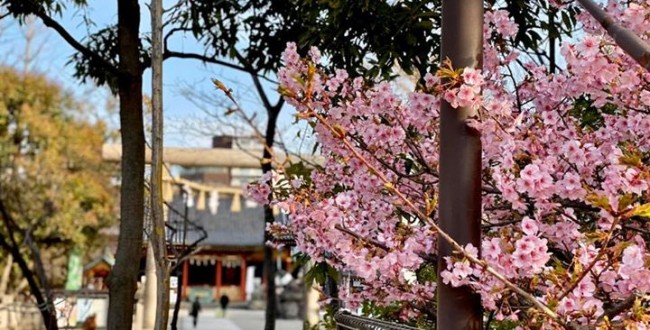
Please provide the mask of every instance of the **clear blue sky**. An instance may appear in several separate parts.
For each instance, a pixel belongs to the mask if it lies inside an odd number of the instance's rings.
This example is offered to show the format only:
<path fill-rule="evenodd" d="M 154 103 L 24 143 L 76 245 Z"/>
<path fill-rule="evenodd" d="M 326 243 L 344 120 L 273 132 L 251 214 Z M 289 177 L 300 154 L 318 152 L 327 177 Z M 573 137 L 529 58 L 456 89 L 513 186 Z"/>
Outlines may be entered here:
<path fill-rule="evenodd" d="M 189 89 L 199 93 L 203 92 L 218 98 L 219 94 L 210 83 L 210 78 L 217 78 L 227 83 L 235 92 L 243 107 L 251 112 L 257 112 L 261 123 L 264 118 L 264 111 L 252 86 L 252 81 L 247 74 L 214 65 L 205 65 L 196 60 L 183 59 L 170 59 L 164 62 L 164 107 L 166 123 L 166 146 L 210 147 L 210 134 L 220 128 L 212 122 L 201 108 L 181 94 L 183 89 Z M 100 106 L 105 102 L 105 90 L 98 91 L 90 86 L 81 85 L 73 76 L 73 67 L 67 63 L 74 51 L 57 33 L 43 26 L 40 21 L 35 20 L 36 38 L 34 45 L 42 49 L 34 59 L 31 68 L 46 75 L 62 84 L 68 89 L 91 100 Z M 93 32 L 115 22 L 117 18 L 116 0 L 89 0 L 89 7 L 83 11 L 74 8 L 65 10 L 63 16 L 57 18 L 66 29 L 79 40 Z M 0 62 L 22 68 L 25 51 L 25 28 L 20 28 L 17 23 L 8 18 L 0 21 L 0 55 Z M 190 39 L 176 38 L 171 41 L 170 48 L 178 51 L 197 52 L 201 53 L 201 48 Z M 141 31 L 146 33 L 150 31 L 150 14 L 147 5 L 149 1 L 141 1 Z M 295 129 L 287 129 L 291 120 L 292 109 L 285 107 L 280 123 L 284 131 L 293 131 L 295 136 Z M 151 74 L 149 70 L 144 75 L 144 94 L 151 94 Z M 223 113 L 223 106 L 203 103 L 215 113 Z M 269 85 L 267 91 L 271 100 L 276 101 L 278 96 L 273 86 Z M 83 21 L 84 12 L 93 22 L 95 26 L 89 26 Z M 164 0 L 164 7 L 176 1 Z M 109 121 L 117 125 L 115 116 Z"/>

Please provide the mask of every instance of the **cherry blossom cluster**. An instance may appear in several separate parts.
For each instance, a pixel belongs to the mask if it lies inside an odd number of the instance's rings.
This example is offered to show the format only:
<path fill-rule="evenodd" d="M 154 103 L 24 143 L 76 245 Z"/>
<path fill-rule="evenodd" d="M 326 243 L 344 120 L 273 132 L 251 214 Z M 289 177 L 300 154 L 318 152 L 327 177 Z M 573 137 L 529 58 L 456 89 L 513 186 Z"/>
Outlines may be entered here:
<path fill-rule="evenodd" d="M 246 190 L 246 197 L 251 199 L 256 202 L 262 204 L 268 204 L 270 200 L 269 197 L 271 196 L 272 190 L 271 185 L 272 187 L 271 178 L 273 172 L 267 172 L 262 175 L 258 180 L 259 183 L 254 185 L 249 185 Z"/>
<path fill-rule="evenodd" d="M 325 261 L 338 269 L 351 271 L 365 280 L 365 289 L 355 293 L 343 287 L 338 295 L 352 308 L 367 300 L 379 304 L 400 302 L 405 320 L 425 315 L 435 296 L 436 281 L 425 270 L 435 266 L 437 241 L 442 237 L 436 232 L 439 146 L 439 108 L 442 101 L 457 107 L 474 107 L 478 114 L 466 124 L 480 131 L 483 148 L 483 238 L 480 248 L 469 245 L 448 259 L 440 275 L 444 284 L 456 286 L 467 285 L 480 294 L 486 313 L 493 313 L 497 320 L 509 319 L 518 323 L 521 329 L 554 329 L 568 326 L 646 328 L 650 325 L 650 311 L 642 298 L 650 292 L 650 224 L 650 83 L 650 74 L 630 59 L 585 13 L 579 17 L 587 32 L 584 37 L 560 47 L 567 70 L 550 75 L 546 67 L 521 59 L 516 51 L 492 44 L 495 34 L 505 39 L 516 33 L 516 26 L 502 10 L 487 12 L 484 33 L 486 39 L 483 70 L 453 67 L 453 63 L 445 62 L 437 73 L 426 75 L 417 90 L 407 95 L 399 94 L 389 82 L 369 82 L 337 69 L 329 70 L 319 65 L 320 53 L 313 48 L 306 59 L 299 56 L 295 44 L 289 44 L 284 54 L 285 67 L 279 71 L 280 91 L 297 111 L 297 116 L 312 123 L 325 161 L 307 176 L 297 177 L 287 173 L 273 186 L 267 178 L 249 188 L 253 198 L 264 203 L 273 192 L 273 202 L 290 213 L 290 225 L 273 230 L 292 232 L 298 248 L 318 262 Z M 607 9 L 615 18 L 648 40 L 646 33 L 650 28 L 650 4 L 646 1 L 610 1 Z M 547 308 L 546 312 L 532 308 L 530 297 Z M 505 280 L 528 293 L 525 297 L 511 289 Z M 503 278 L 486 271 L 487 265 Z M 521 74 L 511 74 L 516 65 Z"/>

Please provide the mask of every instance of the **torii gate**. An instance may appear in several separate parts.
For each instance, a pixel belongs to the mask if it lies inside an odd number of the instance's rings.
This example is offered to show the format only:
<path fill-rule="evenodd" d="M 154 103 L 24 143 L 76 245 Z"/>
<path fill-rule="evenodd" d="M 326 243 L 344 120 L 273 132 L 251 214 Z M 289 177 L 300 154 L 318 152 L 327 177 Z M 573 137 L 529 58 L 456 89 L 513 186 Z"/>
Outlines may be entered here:
<path fill-rule="evenodd" d="M 166 147 L 163 151 L 163 160 L 166 164 L 186 166 L 217 166 L 247 168 L 260 168 L 261 157 L 255 155 L 258 151 L 248 151 L 240 149 L 224 148 L 188 148 Z M 103 160 L 119 162 L 122 156 L 121 145 L 117 144 L 104 144 L 102 150 Z M 282 162 L 286 160 L 288 156 L 283 152 L 276 152 L 275 156 L 275 160 Z M 146 163 L 150 163 L 151 157 L 151 149 L 146 147 L 145 158 Z M 290 155 L 289 160 L 294 162 L 298 162 L 302 159 L 296 156 Z M 320 157 L 311 157 L 307 160 L 314 161 L 319 161 Z"/>

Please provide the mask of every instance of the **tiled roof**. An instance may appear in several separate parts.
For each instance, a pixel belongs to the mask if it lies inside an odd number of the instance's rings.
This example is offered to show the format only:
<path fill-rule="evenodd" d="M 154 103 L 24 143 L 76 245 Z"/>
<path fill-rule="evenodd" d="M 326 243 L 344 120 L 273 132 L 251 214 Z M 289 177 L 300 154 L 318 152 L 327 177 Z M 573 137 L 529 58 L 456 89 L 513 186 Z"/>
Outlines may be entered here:
<path fill-rule="evenodd" d="M 217 213 L 213 215 L 207 206 L 202 210 L 198 210 L 196 206 L 188 208 L 187 218 L 191 221 L 204 228 L 209 236 L 198 245 L 202 246 L 241 247 L 255 247 L 262 246 L 264 242 L 264 213 L 262 205 L 247 205 L 246 200 L 242 195 L 241 200 L 241 206 L 239 212 L 232 212 L 231 209 L 234 196 L 223 194 L 219 196 L 219 202 Z M 185 212 L 185 205 L 181 195 L 176 195 L 171 203 L 172 207 L 182 214 Z M 193 241 L 192 237 L 187 237 L 187 241 Z M 189 236 L 193 233 L 188 233 Z"/>

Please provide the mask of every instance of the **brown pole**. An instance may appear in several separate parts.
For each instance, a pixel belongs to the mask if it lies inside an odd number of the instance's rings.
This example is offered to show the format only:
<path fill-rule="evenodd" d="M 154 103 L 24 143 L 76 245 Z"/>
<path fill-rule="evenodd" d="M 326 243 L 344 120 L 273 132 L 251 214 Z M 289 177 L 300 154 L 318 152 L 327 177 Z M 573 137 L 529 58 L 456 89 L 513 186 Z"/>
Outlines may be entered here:
<path fill-rule="evenodd" d="M 246 295 L 245 291 L 246 283 L 246 277 L 247 273 L 246 269 L 247 267 L 246 258 L 245 254 L 242 254 L 241 257 L 242 261 L 240 269 L 240 294 L 242 301 L 246 301 Z"/>
<path fill-rule="evenodd" d="M 154 229 L 149 237 L 153 248 L 156 274 L 156 303 L 155 330 L 166 330 L 169 321 L 170 283 L 170 269 L 168 259 L 165 223 L 163 184 L 163 67 L 163 46 L 162 42 L 163 26 L 162 20 L 163 16 L 162 0 L 151 0 L 151 17 L 152 39 L 151 43 L 152 55 L 151 63 L 152 71 L 152 129 L 151 133 L 152 145 L 151 172 L 151 198 L 150 202 L 152 222 Z"/>
<path fill-rule="evenodd" d="M 187 289 L 189 281 L 189 260 L 185 260 L 183 263 L 182 280 L 182 298 L 185 299 L 187 298 Z"/>
<path fill-rule="evenodd" d="M 476 114 L 475 110 L 468 108 L 452 108 L 447 102 L 443 102 L 441 109 L 440 144 L 440 161 L 439 208 L 440 228 L 462 245 L 471 243 L 476 247 L 480 247 L 481 188 L 480 182 L 481 164 L 481 148 L 480 135 L 476 132 L 471 131 L 465 123 L 466 119 Z M 449 58 L 454 68 L 471 67 L 480 69 L 482 62 L 483 0 L 442 0 L 442 30 L 441 59 Z M 437 329 L 441 330 L 482 329 L 482 310 L 479 296 L 466 287 L 454 288 L 444 284 L 438 275 L 437 298 Z M 438 248 L 438 274 L 445 269 L 446 265 L 443 257 L 454 255 L 451 245 L 440 238 Z"/>
<path fill-rule="evenodd" d="M 221 259 L 217 259 L 216 266 L 216 285 L 215 296 L 215 300 L 218 300 L 220 296 L 221 292 L 222 280 L 222 267 L 223 267 Z"/>

